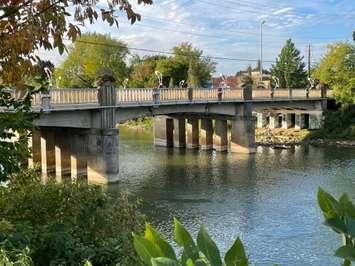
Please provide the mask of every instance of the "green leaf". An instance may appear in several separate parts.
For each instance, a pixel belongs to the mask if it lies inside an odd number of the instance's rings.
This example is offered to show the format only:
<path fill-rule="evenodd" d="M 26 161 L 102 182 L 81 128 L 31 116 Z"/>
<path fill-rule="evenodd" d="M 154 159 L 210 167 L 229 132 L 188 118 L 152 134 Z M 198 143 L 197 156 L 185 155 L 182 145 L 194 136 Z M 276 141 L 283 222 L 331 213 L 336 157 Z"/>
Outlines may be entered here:
<path fill-rule="evenodd" d="M 330 219 L 326 219 L 324 223 L 327 226 L 331 227 L 335 232 L 339 233 L 348 234 L 348 231 L 345 223 L 339 218 L 332 218 Z"/>
<path fill-rule="evenodd" d="M 149 224 L 146 225 L 145 234 L 145 238 L 155 245 L 157 249 L 159 249 L 161 252 L 162 257 L 164 257 L 169 258 L 173 260 L 177 260 L 176 257 L 174 250 L 166 240 L 162 239 L 157 231 Z"/>
<path fill-rule="evenodd" d="M 344 194 L 340 197 L 339 202 L 339 207 L 341 214 L 342 215 L 347 216 L 353 218 L 355 218 L 355 208 L 353 204 L 349 199 L 349 198 L 347 194 Z"/>
<path fill-rule="evenodd" d="M 351 261 L 355 261 L 355 248 L 351 246 L 343 246 L 336 250 L 335 255 L 335 256 L 343 258 Z"/>
<path fill-rule="evenodd" d="M 185 263 L 190 257 L 194 262 L 198 257 L 198 249 L 190 234 L 189 233 L 178 220 L 174 217 L 174 231 L 175 241 L 178 245 L 184 249 L 183 251 L 182 262 Z"/>
<path fill-rule="evenodd" d="M 249 265 L 248 260 L 245 253 L 244 247 L 239 237 L 238 237 L 232 246 L 227 252 L 224 259 L 226 266 L 247 266 Z"/>
<path fill-rule="evenodd" d="M 323 212 L 323 214 L 325 217 L 326 218 L 334 218 L 334 217 L 338 212 L 338 203 L 330 194 L 326 192 L 321 188 L 320 189 L 319 187 L 317 197 L 318 199 L 318 203 L 320 208 Z"/>
<path fill-rule="evenodd" d="M 155 246 L 148 240 L 143 237 L 140 236 L 133 233 L 132 232 L 133 238 L 133 242 L 134 248 L 137 253 L 146 265 L 152 265 L 151 262 L 151 258 L 161 257 L 161 254 L 159 250 L 157 250 Z"/>
<path fill-rule="evenodd" d="M 204 261 L 201 259 L 199 259 L 195 261 L 194 266 L 208 266 L 208 264 Z"/>
<path fill-rule="evenodd" d="M 206 257 L 209 261 L 212 266 L 222 266 L 222 262 L 221 258 L 220 253 L 217 246 L 216 245 L 202 225 L 201 225 L 197 238 L 197 243 L 198 247 L 201 251 Z"/>
<path fill-rule="evenodd" d="M 350 218 L 349 217 L 346 221 L 346 226 L 348 234 L 353 238 L 355 237 L 355 220 Z"/>
<path fill-rule="evenodd" d="M 160 257 L 156 258 L 152 258 L 151 261 L 152 266 L 178 266 L 178 262 L 175 260 L 174 260 L 167 258 L 163 257 Z"/>

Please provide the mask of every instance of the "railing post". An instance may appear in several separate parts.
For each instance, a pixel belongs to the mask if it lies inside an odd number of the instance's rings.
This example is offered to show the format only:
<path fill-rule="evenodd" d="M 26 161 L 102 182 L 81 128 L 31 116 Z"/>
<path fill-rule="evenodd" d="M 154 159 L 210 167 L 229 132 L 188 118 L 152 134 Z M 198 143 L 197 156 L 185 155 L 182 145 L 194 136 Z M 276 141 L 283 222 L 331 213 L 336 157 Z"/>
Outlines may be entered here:
<path fill-rule="evenodd" d="M 223 87 L 218 87 L 217 94 L 218 102 L 221 102 L 223 99 Z"/>
<path fill-rule="evenodd" d="M 43 94 L 41 94 L 41 106 L 44 111 L 47 111 L 51 109 L 51 100 L 50 91 L 48 91 Z"/>
<path fill-rule="evenodd" d="M 115 128 L 116 123 L 115 118 L 115 110 L 114 106 L 116 106 L 116 89 L 114 85 L 115 80 L 114 75 L 108 72 L 104 72 L 99 78 L 96 83 L 98 90 L 98 98 L 100 106 L 106 106 L 112 108 L 106 108 L 101 110 L 101 128 Z"/>
<path fill-rule="evenodd" d="M 152 90 L 153 102 L 155 104 L 159 104 L 160 100 L 160 88 L 155 88 Z"/>
<path fill-rule="evenodd" d="M 188 99 L 191 103 L 193 100 L 193 90 L 190 86 L 188 89 Z"/>
<path fill-rule="evenodd" d="M 292 88 L 289 88 L 288 90 L 288 94 L 290 95 L 288 95 L 290 99 L 293 97 L 292 94 Z"/>
<path fill-rule="evenodd" d="M 270 87 L 270 98 L 273 99 L 274 97 L 275 88 L 271 86 Z"/>

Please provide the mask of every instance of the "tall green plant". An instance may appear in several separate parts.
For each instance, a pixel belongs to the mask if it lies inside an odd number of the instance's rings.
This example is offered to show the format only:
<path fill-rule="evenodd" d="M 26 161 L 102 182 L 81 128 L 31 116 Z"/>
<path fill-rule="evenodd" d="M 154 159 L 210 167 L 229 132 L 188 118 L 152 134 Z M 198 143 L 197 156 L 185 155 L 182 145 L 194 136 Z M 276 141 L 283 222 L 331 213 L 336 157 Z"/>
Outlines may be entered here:
<path fill-rule="evenodd" d="M 296 49 L 295 45 L 290 38 L 286 43 L 282 49 L 274 65 L 272 65 L 271 72 L 272 75 L 278 77 L 280 82 L 280 86 L 284 88 L 305 88 L 307 81 L 307 75 L 305 69 L 305 65 L 303 61 L 303 57 L 300 55 L 300 51 Z"/>
<path fill-rule="evenodd" d="M 205 266 L 209 265 L 214 266 L 247 266 L 249 263 L 241 240 L 237 238 L 233 245 L 227 252 L 223 261 L 219 249 L 206 230 L 202 225 L 200 228 L 196 242 L 195 242 L 190 234 L 176 218 L 174 218 L 174 239 L 176 243 L 182 250 L 180 259 L 177 257 L 174 250 L 170 244 L 149 224 L 146 225 L 144 236 L 141 236 L 133 233 L 134 247 L 137 253 L 145 265 L 154 266 Z"/>
<path fill-rule="evenodd" d="M 335 252 L 335 256 L 339 257 L 344 259 L 343 265 L 347 266 L 351 265 L 351 262 L 355 261 L 355 206 L 350 200 L 347 194 L 344 194 L 337 200 L 328 193 L 323 190 L 324 189 L 319 188 L 318 195 L 318 200 L 319 206 L 322 211 L 323 215 L 325 219 L 324 224 L 340 235 L 342 239 L 342 246 L 338 248 Z"/>

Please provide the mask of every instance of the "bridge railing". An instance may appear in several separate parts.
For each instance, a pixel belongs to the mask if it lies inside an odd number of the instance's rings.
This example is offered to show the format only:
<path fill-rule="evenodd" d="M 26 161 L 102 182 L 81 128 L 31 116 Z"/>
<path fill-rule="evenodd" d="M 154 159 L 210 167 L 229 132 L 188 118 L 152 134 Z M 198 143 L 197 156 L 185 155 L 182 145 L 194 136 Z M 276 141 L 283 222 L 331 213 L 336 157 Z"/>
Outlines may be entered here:
<path fill-rule="evenodd" d="M 211 89 L 187 89 L 183 88 L 169 89 L 116 89 L 116 102 L 118 105 L 123 104 L 129 104 L 150 103 L 154 104 L 167 102 L 216 101 L 239 101 L 243 100 L 243 90 L 239 89 L 234 90 L 232 89 L 225 90 Z M 48 94 L 36 95 L 33 98 L 33 106 L 42 106 L 46 96 L 51 105 L 69 105 L 92 104 L 99 104 L 98 97 L 98 90 L 94 88 L 90 88 L 86 89 L 51 89 Z M 271 90 L 263 90 L 260 89 L 252 91 L 252 99 L 260 100 L 261 99 L 307 99 L 307 91 L 304 89 L 295 89 L 291 90 L 287 89 L 280 89 L 274 90 L 272 95 Z M 310 90 L 308 93 L 308 98 L 321 98 L 322 94 L 321 90 Z M 327 97 L 332 95 L 330 90 L 328 92 Z"/>

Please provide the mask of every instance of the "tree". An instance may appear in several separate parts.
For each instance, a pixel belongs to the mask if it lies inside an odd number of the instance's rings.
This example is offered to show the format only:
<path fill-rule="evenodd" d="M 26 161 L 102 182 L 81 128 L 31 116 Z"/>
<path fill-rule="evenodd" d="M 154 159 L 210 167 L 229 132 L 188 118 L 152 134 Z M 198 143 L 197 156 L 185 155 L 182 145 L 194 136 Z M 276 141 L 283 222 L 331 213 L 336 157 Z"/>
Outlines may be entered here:
<path fill-rule="evenodd" d="M 200 86 L 204 86 L 207 81 L 211 79 L 211 73 L 215 71 L 215 63 L 211 61 L 211 59 L 203 56 L 203 51 L 195 48 L 189 43 L 183 43 L 173 48 L 173 56 L 159 62 L 157 68 L 163 75 L 163 80 L 165 85 L 168 85 L 172 78 L 174 82 L 174 85 L 178 85 L 181 80 L 189 81 L 193 82 L 189 86 L 195 87 Z"/>
<path fill-rule="evenodd" d="M 142 58 L 136 55 L 132 57 L 130 69 L 129 87 L 144 88 L 151 88 L 157 85 L 156 77 L 155 75 L 155 71 L 157 67 L 158 62 L 167 58 L 164 56 L 159 55 L 153 56 L 145 56 Z"/>
<path fill-rule="evenodd" d="M 20 165 L 29 154 L 27 143 L 34 117 L 31 113 L 31 101 L 32 95 L 48 86 L 48 83 L 36 77 L 36 64 L 41 59 L 34 54 L 41 48 L 48 50 L 57 49 L 62 54 L 66 48 L 63 41 L 65 37 L 70 41 L 74 41 L 80 34 L 79 25 L 92 24 L 99 16 L 96 10 L 98 1 L 80 0 L 73 1 L 65 0 L 40 0 L 36 1 L 26 0 L 2 0 L 0 7 L 0 135 L 0 179 L 5 179 L 20 169 Z M 140 15 L 134 12 L 130 3 L 126 0 L 108 1 L 106 8 L 100 1 L 100 18 L 110 25 L 118 24 L 117 9 L 126 13 L 128 20 L 132 23 L 140 19 Z M 15 98 L 8 88 L 14 88 L 19 92 Z M 152 0 L 138 0 L 138 3 L 152 4 Z M 69 11 L 73 9 L 74 17 Z M 6 109 L 13 111 L 5 113 Z M 68 18 L 72 16 L 70 23 Z"/>
<path fill-rule="evenodd" d="M 126 56 L 129 52 L 126 44 L 111 38 L 110 36 L 96 33 L 89 33 L 81 36 L 74 44 L 74 46 L 69 49 L 69 53 L 67 58 L 55 72 L 55 79 L 58 87 L 93 87 L 99 71 L 103 69 L 110 69 L 114 74 L 118 85 L 121 85 L 123 81 L 128 75 L 128 70 L 125 61 Z"/>
<path fill-rule="evenodd" d="M 320 63 L 318 67 L 314 69 L 313 73 L 313 77 L 329 85 L 334 92 L 335 99 L 339 102 L 344 104 L 351 103 L 355 104 L 355 45 L 348 43 L 337 43 L 329 46 L 327 52 L 321 59 Z"/>
<path fill-rule="evenodd" d="M 303 61 L 302 61 L 304 57 L 300 56 L 300 51 L 296 49 L 294 44 L 291 39 L 287 39 L 285 46 L 282 49 L 277 59 L 276 60 L 276 64 L 272 65 L 271 72 L 272 75 L 277 77 L 280 81 L 280 86 L 283 88 L 304 88 L 307 84 L 307 74 L 305 70 L 305 65 Z"/>

